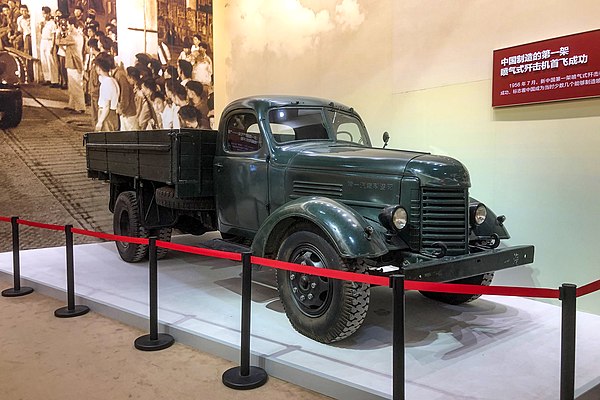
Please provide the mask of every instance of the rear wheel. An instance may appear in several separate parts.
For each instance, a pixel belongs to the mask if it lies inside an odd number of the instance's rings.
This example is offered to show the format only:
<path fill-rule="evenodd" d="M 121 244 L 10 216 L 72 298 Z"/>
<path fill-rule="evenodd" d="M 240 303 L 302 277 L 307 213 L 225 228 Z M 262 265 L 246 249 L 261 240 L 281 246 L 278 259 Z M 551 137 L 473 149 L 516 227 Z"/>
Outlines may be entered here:
<path fill-rule="evenodd" d="M 459 294 L 435 292 L 420 291 L 424 296 L 429 298 L 435 300 L 449 304 L 456 305 L 470 302 L 475 300 L 482 295 Z M 494 274 L 493 272 L 484 274 L 466 278 L 453 281 L 451 283 L 475 285 L 489 286 L 491 284 Z"/>
<path fill-rule="evenodd" d="M 116 235 L 128 236 L 140 238 L 148 238 L 148 231 L 142 225 L 136 196 L 134 191 L 127 191 L 119 194 L 114 207 L 113 226 L 113 230 Z M 148 246 L 144 245 L 126 242 L 116 241 L 116 247 L 122 259 L 127 262 L 140 262 L 147 254 Z"/>
<path fill-rule="evenodd" d="M 162 228 L 154 230 L 153 230 L 152 234 L 156 236 L 157 236 L 157 240 L 167 242 L 171 242 L 172 228 L 168 227 L 169 228 Z M 161 259 L 165 257 L 168 253 L 168 249 L 159 247 L 157 247 L 157 259 Z"/>
<path fill-rule="evenodd" d="M 310 338 L 323 343 L 329 343 L 345 339 L 354 333 L 362 324 L 367 313 L 369 301 L 369 285 L 282 270 L 277 270 L 277 283 L 279 294 L 289 321 L 298 332 Z M 354 260 L 342 259 L 328 241 L 309 227 L 291 234 L 283 242 L 277 255 L 278 259 L 309 266 L 364 273 L 366 269 Z"/>

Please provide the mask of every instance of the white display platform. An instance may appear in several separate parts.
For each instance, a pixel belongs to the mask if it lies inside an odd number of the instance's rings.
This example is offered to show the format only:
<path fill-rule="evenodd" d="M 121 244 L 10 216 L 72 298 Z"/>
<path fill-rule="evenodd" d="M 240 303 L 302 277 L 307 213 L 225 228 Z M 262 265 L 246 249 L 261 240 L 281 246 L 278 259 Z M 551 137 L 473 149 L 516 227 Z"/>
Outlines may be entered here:
<path fill-rule="evenodd" d="M 504 400 L 508 398 L 536 400 L 558 399 L 559 395 L 561 308 L 529 299 L 495 296 L 486 296 L 470 304 L 458 306 L 445 305 L 427 299 L 415 292 L 408 292 L 406 307 L 406 399 L 469 399 Z M 251 364 L 265 368 L 268 374 L 336 398 L 364 400 L 369 399 L 391 398 L 392 382 L 392 296 L 390 288 L 372 288 L 371 306 L 364 325 L 352 338 L 335 345 L 324 345 L 308 339 L 294 331 L 283 312 L 275 290 L 263 284 L 272 278 L 272 270 L 265 269 L 255 274 L 258 283 L 253 284 Z M 239 363 L 241 285 L 240 264 L 231 261 L 173 252 L 159 263 L 159 331 L 169 333 L 178 341 Z M 112 242 L 74 246 L 76 303 L 88 305 L 94 311 L 148 331 L 148 263 L 129 264 L 121 261 Z M 61 247 L 21 251 L 22 285 L 31 286 L 40 292 L 66 301 L 65 248 Z M 597 336 L 600 331 L 600 316 L 579 312 L 577 316 L 576 395 L 588 399 L 592 388 L 597 392 L 600 381 L 600 345 Z M 0 273 L 12 274 L 12 253 L 0 253 Z M 173 239 L 176 243 L 195 244 L 214 238 L 207 234 L 201 238 L 184 236 Z"/>

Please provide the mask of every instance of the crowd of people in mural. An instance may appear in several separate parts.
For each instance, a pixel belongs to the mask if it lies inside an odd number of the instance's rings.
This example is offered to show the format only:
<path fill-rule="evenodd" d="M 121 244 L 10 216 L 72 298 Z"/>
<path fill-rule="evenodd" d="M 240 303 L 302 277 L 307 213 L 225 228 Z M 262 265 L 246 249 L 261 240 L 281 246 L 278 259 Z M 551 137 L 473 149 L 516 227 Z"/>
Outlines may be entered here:
<path fill-rule="evenodd" d="M 39 54 L 44 84 L 54 89 L 68 91 L 69 102 L 65 109 L 73 113 L 84 113 L 89 110 L 94 128 L 99 131 L 128 130 L 168 129 L 183 127 L 210 129 L 213 123 L 214 104 L 213 89 L 213 69 L 207 46 L 198 34 L 183 40 L 183 48 L 178 57 L 171 58 L 171 49 L 164 43 L 159 43 L 157 56 L 144 53 L 135 54 L 135 65 L 125 68 L 118 54 L 116 19 L 108 17 L 103 27 L 97 20 L 95 9 L 75 6 L 70 14 L 66 15 L 59 9 L 53 10 L 46 6 L 42 8 L 43 19 L 37 28 L 39 33 Z M 10 0 L 0 6 L 0 49 L 11 47 L 31 55 L 31 22 L 27 5 Z"/>

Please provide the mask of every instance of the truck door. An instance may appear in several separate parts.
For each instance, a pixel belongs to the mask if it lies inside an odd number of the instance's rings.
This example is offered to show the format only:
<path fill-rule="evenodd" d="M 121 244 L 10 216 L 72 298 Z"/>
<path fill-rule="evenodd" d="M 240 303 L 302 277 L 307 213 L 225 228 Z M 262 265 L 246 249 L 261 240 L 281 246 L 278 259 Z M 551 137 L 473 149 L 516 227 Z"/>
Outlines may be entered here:
<path fill-rule="evenodd" d="M 249 111 L 242 111 L 227 116 L 215 160 L 214 171 L 216 198 L 220 232 L 238 235 L 251 234 L 257 231 L 261 223 L 268 215 L 267 207 L 269 202 L 267 150 L 261 135 L 255 114 Z"/>

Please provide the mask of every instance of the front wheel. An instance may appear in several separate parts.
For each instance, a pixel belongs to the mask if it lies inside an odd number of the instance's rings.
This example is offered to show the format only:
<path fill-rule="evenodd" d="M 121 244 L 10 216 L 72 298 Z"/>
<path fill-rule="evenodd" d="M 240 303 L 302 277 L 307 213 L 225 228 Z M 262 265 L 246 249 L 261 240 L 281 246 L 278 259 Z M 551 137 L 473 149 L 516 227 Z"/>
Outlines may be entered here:
<path fill-rule="evenodd" d="M 429 298 L 435 300 L 449 304 L 457 305 L 474 301 L 482 295 L 461 294 L 447 293 L 434 292 L 420 291 L 424 296 Z M 453 281 L 451 283 L 475 285 L 489 286 L 491 284 L 494 274 L 493 272 L 492 272 Z"/>
<path fill-rule="evenodd" d="M 142 225 L 136 196 L 134 191 L 127 191 L 119 194 L 115 203 L 113 221 L 113 230 L 115 235 L 128 236 L 140 238 L 148 238 L 148 231 Z M 146 255 L 148 250 L 148 246 L 144 245 L 126 242 L 116 241 L 116 246 L 120 256 L 125 262 L 140 262 Z"/>
<path fill-rule="evenodd" d="M 347 338 L 359 329 L 366 316 L 369 303 L 369 286 L 366 284 L 327 278 L 289 271 L 277 270 L 277 288 L 287 316 L 294 329 L 305 336 L 323 343 L 331 343 Z M 354 260 L 342 259 L 330 243 L 319 234 L 308 228 L 291 234 L 283 241 L 277 255 L 277 259 L 308 266 L 363 273 L 366 269 Z"/>

